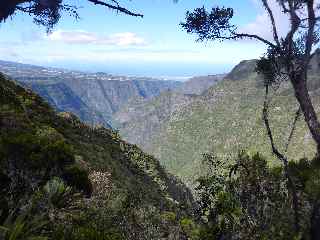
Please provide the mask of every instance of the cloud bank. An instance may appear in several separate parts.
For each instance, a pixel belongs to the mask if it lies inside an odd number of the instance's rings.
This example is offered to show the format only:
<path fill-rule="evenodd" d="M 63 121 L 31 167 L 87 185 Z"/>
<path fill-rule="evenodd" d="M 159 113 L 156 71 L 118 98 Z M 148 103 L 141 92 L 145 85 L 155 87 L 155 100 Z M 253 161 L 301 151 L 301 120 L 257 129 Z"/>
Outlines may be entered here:
<path fill-rule="evenodd" d="M 259 14 L 256 17 L 254 21 L 240 28 L 238 32 L 245 33 L 256 34 L 270 41 L 273 41 L 273 36 L 271 23 L 268 15 L 262 4 L 261 0 L 251 0 L 254 7 L 258 9 Z M 290 28 L 289 16 L 281 11 L 281 8 L 276 0 L 268 0 L 269 5 L 274 15 L 275 20 L 277 27 L 279 37 L 285 37 L 288 32 Z M 320 0 L 315 0 L 315 7 L 320 4 Z M 304 15 L 305 13 L 301 12 L 300 14 Z"/>
<path fill-rule="evenodd" d="M 259 11 L 259 13 L 254 21 L 246 25 L 239 29 L 239 32 L 246 33 L 255 34 L 260 36 L 270 41 L 274 40 L 273 39 L 272 28 L 269 16 L 263 7 L 261 1 L 257 0 L 252 0 L 253 4 Z M 287 15 L 283 14 L 279 5 L 276 0 L 269 0 L 268 2 L 270 7 L 273 12 L 278 31 L 279 36 L 285 36 L 289 29 L 289 19 Z"/>
<path fill-rule="evenodd" d="M 57 30 L 50 34 L 47 38 L 48 40 L 58 42 L 62 42 L 68 44 L 81 44 L 88 45 L 86 44 L 99 45 L 105 45 L 125 47 L 132 46 L 143 46 L 147 45 L 147 41 L 144 38 L 140 37 L 136 34 L 131 32 L 127 32 L 117 33 L 105 36 L 100 35 L 91 32 L 78 30 L 79 31 L 69 31 Z"/>

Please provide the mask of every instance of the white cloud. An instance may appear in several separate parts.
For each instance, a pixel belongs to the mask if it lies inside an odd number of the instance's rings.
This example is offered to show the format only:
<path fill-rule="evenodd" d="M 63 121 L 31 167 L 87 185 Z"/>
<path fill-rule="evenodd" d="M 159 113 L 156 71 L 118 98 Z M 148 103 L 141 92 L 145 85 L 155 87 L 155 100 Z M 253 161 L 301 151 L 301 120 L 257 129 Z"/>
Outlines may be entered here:
<path fill-rule="evenodd" d="M 199 48 L 198 50 L 180 49 L 181 50 L 171 49 L 154 50 L 152 49 L 135 49 L 126 51 L 110 50 L 98 50 L 96 49 L 75 51 L 66 49 L 60 50 L 56 49 L 48 52 L 42 57 L 45 57 L 47 61 L 61 61 L 66 60 L 71 61 L 73 60 L 87 62 L 134 62 L 172 63 L 176 64 L 191 63 L 200 63 L 223 64 L 235 64 L 244 59 L 252 59 L 262 55 L 264 49 L 255 45 L 246 48 L 240 47 L 242 43 L 225 43 L 224 47 L 218 46 L 213 46 L 209 48 Z"/>
<path fill-rule="evenodd" d="M 268 40 L 272 41 L 273 39 L 272 28 L 269 16 L 268 15 L 261 4 L 261 1 L 253 0 L 254 6 L 258 7 L 259 13 L 254 21 L 246 25 L 239 29 L 239 32 L 246 33 L 255 34 L 260 36 Z M 289 28 L 289 19 L 287 15 L 283 14 L 279 5 L 276 1 L 276 0 L 268 0 L 270 7 L 273 12 L 278 31 L 279 36 L 285 36 Z"/>
<path fill-rule="evenodd" d="M 0 46 L 0 58 L 5 59 L 14 59 L 19 57 L 19 55 L 15 49 L 10 47 L 4 47 Z"/>
<path fill-rule="evenodd" d="M 261 0 L 251 0 L 254 6 L 257 8 L 259 13 L 254 21 L 240 28 L 238 32 L 246 33 L 255 34 L 260 36 L 270 41 L 273 41 L 273 36 L 271 23 L 268 15 L 262 4 Z M 288 14 L 284 14 L 281 10 L 281 8 L 276 0 L 268 0 L 269 5 L 274 15 L 274 16 L 278 31 L 278 35 L 283 38 L 288 32 L 290 27 L 289 18 Z M 315 0 L 315 6 L 320 3 L 320 0 Z M 299 13 L 302 14 L 304 13 Z"/>
<path fill-rule="evenodd" d="M 125 47 L 128 46 L 143 46 L 147 44 L 147 42 L 144 38 L 137 36 L 137 34 L 130 32 L 125 32 L 113 34 L 106 36 L 101 36 L 95 33 L 84 31 L 67 31 L 57 30 L 52 33 L 47 37 L 50 41 L 63 42 L 69 44 L 82 44 L 105 45 L 109 45 Z"/>

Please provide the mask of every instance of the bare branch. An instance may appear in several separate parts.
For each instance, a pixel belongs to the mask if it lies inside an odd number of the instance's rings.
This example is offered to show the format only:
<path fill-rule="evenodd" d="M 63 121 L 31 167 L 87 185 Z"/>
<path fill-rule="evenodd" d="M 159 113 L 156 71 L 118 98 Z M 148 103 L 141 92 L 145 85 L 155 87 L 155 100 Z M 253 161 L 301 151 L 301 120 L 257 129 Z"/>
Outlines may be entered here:
<path fill-rule="evenodd" d="M 270 86 L 266 85 L 266 89 L 265 96 L 263 111 L 263 119 L 267 130 L 267 134 L 271 144 L 273 154 L 284 164 L 284 169 L 285 175 L 288 180 L 288 189 L 291 189 L 292 193 L 293 208 L 294 212 L 295 224 L 295 229 L 298 234 L 300 230 L 300 228 L 299 203 L 296 188 L 290 174 L 288 167 L 288 161 L 285 155 L 282 154 L 277 148 L 275 144 L 272 132 L 270 125 L 268 116 L 269 102 L 268 96 L 269 94 L 269 87 Z"/>
<path fill-rule="evenodd" d="M 285 5 L 285 4 L 284 0 L 281 0 L 279 1 L 281 6 L 283 10 L 283 13 L 285 13 L 289 12 L 289 10 Z"/>
<path fill-rule="evenodd" d="M 265 126 L 266 126 L 267 134 L 271 144 L 273 154 L 285 165 L 288 165 L 288 161 L 286 157 L 278 150 L 275 144 L 271 128 L 270 126 L 268 114 L 269 110 L 269 101 L 268 97 L 269 93 L 269 87 L 270 86 L 266 85 L 265 100 L 264 99 L 263 113 L 263 118 Z"/>
<path fill-rule="evenodd" d="M 297 31 L 299 28 L 301 21 L 297 14 L 293 5 L 292 1 L 288 1 L 289 3 L 289 10 L 290 16 L 291 28 L 287 35 L 285 39 L 285 43 L 287 46 L 288 55 L 290 55 L 292 54 L 293 46 L 293 39 L 294 35 Z"/>
<path fill-rule="evenodd" d="M 299 107 L 295 114 L 295 116 L 294 121 L 293 121 L 291 130 L 289 135 L 288 138 L 285 148 L 285 152 L 287 153 L 289 146 L 290 143 L 293 137 L 294 132 L 296 128 L 296 125 L 301 115 L 301 108 Z"/>
<path fill-rule="evenodd" d="M 269 47 L 276 48 L 277 46 L 271 42 L 257 35 L 252 34 L 240 33 L 234 33 L 234 37 L 228 38 L 230 39 L 249 38 L 258 40 L 262 42 L 263 43 L 267 44 Z"/>
<path fill-rule="evenodd" d="M 94 3 L 96 5 L 101 5 L 107 7 L 111 9 L 116 10 L 125 14 L 132 16 L 139 17 L 143 17 L 143 15 L 138 13 L 135 13 L 123 7 L 119 6 L 118 2 L 113 0 L 111 1 L 114 2 L 117 4 L 116 6 L 105 2 L 104 1 L 96 0 L 87 0 L 90 2 Z"/>
<path fill-rule="evenodd" d="M 280 43 L 278 35 L 275 21 L 273 13 L 267 1 L 268 0 L 262 0 L 264 6 L 268 13 L 269 17 L 271 21 L 273 34 L 274 39 L 278 47 L 280 48 Z"/>

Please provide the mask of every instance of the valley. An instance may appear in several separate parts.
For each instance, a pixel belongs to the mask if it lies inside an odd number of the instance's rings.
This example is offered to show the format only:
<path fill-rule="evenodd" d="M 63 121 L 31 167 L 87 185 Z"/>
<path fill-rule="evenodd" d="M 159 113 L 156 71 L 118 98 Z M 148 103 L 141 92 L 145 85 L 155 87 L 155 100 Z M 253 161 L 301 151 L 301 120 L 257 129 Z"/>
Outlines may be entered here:
<path fill-rule="evenodd" d="M 195 95 L 182 98 L 173 93 L 162 94 L 143 104 L 137 104 L 136 109 L 125 110 L 127 114 L 122 118 L 123 122 L 119 129 L 124 138 L 133 143 L 138 144 L 143 150 L 156 156 L 169 171 L 176 174 L 192 187 L 196 179 L 203 174 L 202 153 L 212 153 L 224 161 L 229 163 L 235 160 L 241 150 L 253 153 L 259 152 L 268 158 L 271 166 L 282 164 L 273 156 L 262 118 L 262 111 L 264 96 L 263 80 L 254 72 L 256 61 L 254 60 L 240 62 L 224 79 L 199 95 Z M 277 147 L 284 151 L 294 117 L 298 107 L 289 83 L 284 82 L 277 91 L 273 91 L 271 106 L 271 122 Z M 301 116 L 287 152 L 288 157 L 293 161 L 307 156 L 312 157 L 315 153 L 315 145 Z M 319 72 L 319 51 L 311 61 L 309 85 L 317 111 L 320 112 L 320 101 L 318 80 Z M 139 113 L 134 116 L 134 112 Z"/>
<path fill-rule="evenodd" d="M 87 73 L 62 69 L 48 68 L 24 64 L 2 61 L 0 61 L 0 71 L 14 78 L 25 86 L 30 88 L 42 96 L 55 108 L 59 111 L 70 111 L 75 113 L 84 121 L 90 124 L 101 124 L 107 126 L 112 125 L 112 115 L 120 109 L 122 105 L 137 97 L 141 97 L 144 99 L 149 99 L 157 95 L 162 91 L 179 87 L 182 83 L 175 81 L 164 81 L 150 78 L 138 77 L 114 76 L 104 73 Z"/>
<path fill-rule="evenodd" d="M 204 2 L 174 0 L 164 1 L 84 0 L 78 1 L 56 0 L 0 0 L 0 240 L 320 240 L 320 7 L 320 0 L 257 0 Z"/>
<path fill-rule="evenodd" d="M 82 120 L 92 125 L 100 124 L 118 130 L 121 136 L 127 141 L 138 146 L 146 152 L 153 155 L 173 174 L 177 175 L 192 187 L 195 180 L 203 173 L 202 164 L 202 153 L 213 153 L 218 157 L 228 162 L 233 161 L 241 150 L 260 153 L 272 160 L 270 164 L 278 164 L 277 160 L 272 155 L 261 116 L 264 93 L 262 80 L 255 72 L 255 60 L 240 62 L 229 74 L 195 77 L 185 82 L 156 80 L 156 79 L 113 76 L 103 73 L 92 74 L 55 69 L 51 69 L 5 62 L 0 62 L 0 70 L 16 78 L 25 86 L 29 87 L 46 99 L 58 111 L 66 111 L 73 112 Z M 276 140 L 283 150 L 297 105 L 287 83 L 284 83 L 274 94 L 272 102 L 272 123 L 274 128 Z M 308 133 L 303 121 L 299 121 L 298 126 L 292 140 L 292 146 L 288 150 L 288 156 L 294 160 L 315 154 L 312 138 Z M 319 72 L 319 53 L 311 61 L 310 82 L 315 103 L 320 102 L 318 94 L 317 76 Z M 40 75 L 36 78 L 33 73 L 39 71 Z M 316 104 L 318 109 L 320 104 Z"/>

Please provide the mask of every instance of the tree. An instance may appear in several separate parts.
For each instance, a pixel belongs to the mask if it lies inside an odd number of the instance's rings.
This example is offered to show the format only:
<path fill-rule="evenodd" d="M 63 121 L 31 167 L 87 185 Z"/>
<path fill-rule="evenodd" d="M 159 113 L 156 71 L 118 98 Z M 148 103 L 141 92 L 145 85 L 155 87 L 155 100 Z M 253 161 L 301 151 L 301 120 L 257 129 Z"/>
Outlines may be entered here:
<path fill-rule="evenodd" d="M 288 17 L 290 24 L 287 34 L 283 37 L 279 36 L 279 30 L 272 10 L 268 0 L 261 0 L 265 10 L 270 20 L 273 39 L 270 40 L 258 35 L 238 32 L 237 26 L 231 23 L 234 13 L 233 8 L 219 7 L 215 7 L 208 11 L 203 7 L 195 9 L 193 12 L 187 12 L 186 17 L 186 22 L 181 24 L 186 31 L 198 35 L 198 41 L 211 40 L 218 40 L 222 41 L 226 40 L 255 39 L 265 44 L 268 50 L 265 55 L 258 61 L 256 71 L 264 76 L 264 84 L 266 89 L 263 110 L 263 118 L 274 155 L 284 163 L 284 172 L 287 178 L 287 185 L 292 195 L 292 201 L 295 217 L 295 228 L 296 232 L 300 231 L 300 224 L 298 195 L 294 181 L 288 165 L 288 161 L 284 153 L 280 152 L 275 144 L 268 118 L 269 98 L 268 99 L 269 87 L 278 87 L 284 81 L 290 81 L 292 85 L 299 107 L 295 117 L 293 127 L 288 140 L 287 147 L 295 127 L 294 126 L 301 111 L 306 123 L 313 138 L 317 146 L 317 161 L 320 161 L 320 124 L 308 90 L 307 84 L 309 63 L 314 54 L 314 49 L 319 42 L 319 26 L 320 16 L 317 15 L 320 5 L 317 5 L 314 0 L 276 0 L 277 3 L 283 14 Z M 315 217 L 311 220 L 313 229 L 320 229 L 320 217 L 319 200 L 313 206 L 313 215 L 318 217 Z M 319 239 L 320 233 L 315 230 L 312 239 Z"/>
<path fill-rule="evenodd" d="M 35 23 L 46 27 L 49 32 L 57 23 L 60 19 L 62 12 L 66 12 L 76 18 L 80 18 L 77 13 L 78 5 L 73 5 L 65 4 L 66 0 L 0 0 L 0 23 L 4 21 L 18 12 L 28 14 L 33 17 Z M 88 2 L 97 5 L 102 6 L 115 11 L 128 15 L 138 17 L 143 17 L 143 15 L 129 10 L 121 5 L 119 1 L 113 0 L 85 0 Z"/>
<path fill-rule="evenodd" d="M 264 118 L 272 148 L 274 154 L 283 161 L 286 161 L 284 155 L 279 152 L 273 142 L 272 133 L 268 121 L 268 116 L 267 112 L 268 104 L 268 90 L 269 86 L 279 85 L 284 80 L 291 82 L 297 100 L 306 123 L 317 146 L 317 152 L 320 156 L 320 123 L 309 94 L 307 85 L 308 69 L 309 63 L 313 55 L 314 47 L 319 43 L 319 26 L 320 16 L 315 15 L 320 6 L 315 4 L 314 0 L 276 0 L 277 3 L 283 14 L 288 17 L 290 24 L 290 28 L 284 37 L 280 37 L 274 15 L 268 0 L 261 0 L 270 20 L 272 28 L 273 41 L 254 34 L 237 32 L 237 26 L 231 23 L 234 13 L 233 8 L 219 7 L 215 7 L 208 11 L 203 7 L 195 9 L 193 12 L 187 12 L 186 17 L 186 22 L 181 24 L 184 29 L 189 33 L 198 34 L 198 41 L 211 40 L 218 40 L 222 41 L 226 40 L 255 39 L 265 44 L 269 48 L 264 57 L 258 61 L 257 68 L 258 72 L 263 74 L 265 80 L 266 92 L 266 99 L 264 109 Z"/>
<path fill-rule="evenodd" d="M 201 239 L 294 239 L 295 234 L 293 228 L 290 205 L 287 190 L 282 183 L 285 179 L 281 173 L 281 167 L 275 171 L 268 168 L 267 161 L 258 153 L 251 157 L 244 152 L 240 152 L 234 164 L 229 165 L 221 161 L 217 158 L 213 157 L 212 171 L 207 175 L 198 179 L 198 187 L 195 189 L 199 191 L 199 208 L 203 221 Z M 213 156 L 210 154 L 205 156 L 206 158 Z"/>

